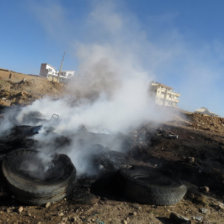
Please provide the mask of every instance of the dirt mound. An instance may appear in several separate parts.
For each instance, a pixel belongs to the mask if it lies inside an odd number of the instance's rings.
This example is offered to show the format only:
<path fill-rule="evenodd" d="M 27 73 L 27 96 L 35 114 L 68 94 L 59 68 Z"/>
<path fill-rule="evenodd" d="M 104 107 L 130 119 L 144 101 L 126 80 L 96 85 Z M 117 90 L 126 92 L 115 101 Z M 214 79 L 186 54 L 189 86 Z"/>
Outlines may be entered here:
<path fill-rule="evenodd" d="M 219 117 L 217 116 L 207 115 L 199 113 L 193 113 L 189 115 L 188 114 L 189 119 L 192 123 L 192 126 L 197 129 L 207 130 L 218 133 L 224 133 L 224 118 Z"/>
<path fill-rule="evenodd" d="M 32 75 L 27 75 L 6 70 L 0 70 L 0 106 L 6 107 L 17 104 L 24 105 L 29 104 L 35 100 L 47 95 L 56 97 L 61 95 L 64 89 L 64 85 L 60 83 L 52 82 L 48 81 L 46 78 Z"/>

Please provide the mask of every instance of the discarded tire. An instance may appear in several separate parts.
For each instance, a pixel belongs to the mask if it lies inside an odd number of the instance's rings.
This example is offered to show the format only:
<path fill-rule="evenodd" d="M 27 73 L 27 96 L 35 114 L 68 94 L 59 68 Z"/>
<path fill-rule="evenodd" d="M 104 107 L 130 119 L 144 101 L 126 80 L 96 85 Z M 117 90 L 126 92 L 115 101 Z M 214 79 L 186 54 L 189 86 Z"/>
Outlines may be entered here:
<path fill-rule="evenodd" d="M 123 188 L 125 196 L 129 198 L 130 200 L 135 201 L 140 203 L 144 203 L 158 205 L 171 205 L 176 203 L 180 201 L 184 196 L 186 194 L 187 188 L 186 186 L 166 176 L 160 171 L 153 168 L 136 166 L 129 169 L 124 169 L 120 170 L 119 174 L 122 178 Z"/>
<path fill-rule="evenodd" d="M 11 193 L 15 195 L 16 199 L 24 203 L 40 205 L 48 202 L 52 202 L 57 201 L 61 199 L 70 194 L 75 183 L 76 170 L 70 159 L 65 155 L 60 154 L 53 157 L 48 163 L 48 168 L 43 162 L 37 151 L 27 150 L 18 150 L 8 154 L 4 159 L 2 163 L 2 173 L 6 180 L 8 186 Z"/>

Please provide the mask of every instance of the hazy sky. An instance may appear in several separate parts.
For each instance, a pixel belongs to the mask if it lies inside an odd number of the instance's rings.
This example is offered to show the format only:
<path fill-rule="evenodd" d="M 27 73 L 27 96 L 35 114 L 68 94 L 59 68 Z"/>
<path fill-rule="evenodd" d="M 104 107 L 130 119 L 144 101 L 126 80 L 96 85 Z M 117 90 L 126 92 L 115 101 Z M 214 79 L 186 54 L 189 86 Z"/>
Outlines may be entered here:
<path fill-rule="evenodd" d="M 181 94 L 179 107 L 192 111 L 203 106 L 224 117 L 224 106 L 223 102 L 224 92 L 224 33 L 223 29 L 224 13 L 224 1 L 220 0 L 112 0 L 35 0 L 0 0 L 0 67 L 31 74 L 38 74 L 41 63 L 46 62 L 58 68 L 64 51 L 66 52 L 64 64 L 64 69 L 79 70 L 79 60 L 77 56 L 78 48 L 83 45 L 94 44 L 109 45 L 115 50 L 121 49 L 124 53 L 123 57 L 133 57 L 134 66 L 140 67 L 156 80 L 172 87 Z M 133 53 L 127 55 L 127 51 Z"/>

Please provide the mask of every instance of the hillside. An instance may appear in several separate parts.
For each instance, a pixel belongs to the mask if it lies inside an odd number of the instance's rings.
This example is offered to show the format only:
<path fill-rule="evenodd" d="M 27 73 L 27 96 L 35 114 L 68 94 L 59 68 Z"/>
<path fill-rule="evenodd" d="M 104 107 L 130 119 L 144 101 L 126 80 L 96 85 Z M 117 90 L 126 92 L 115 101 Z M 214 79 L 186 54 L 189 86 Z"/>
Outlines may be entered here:
<path fill-rule="evenodd" d="M 16 104 L 25 105 L 30 103 L 33 101 L 46 95 L 53 96 L 58 96 L 62 93 L 63 85 L 58 83 L 48 81 L 46 78 L 32 75 L 27 75 L 20 73 L 3 69 L 0 69 L 0 107 L 8 107 L 12 105 L 18 105 Z"/>
<path fill-rule="evenodd" d="M 40 224 L 49 223 L 53 224 L 58 223 L 71 223 L 120 224 L 175 224 L 189 223 L 194 224 L 220 224 L 224 222 L 224 118 L 178 110 L 177 119 L 166 123 L 158 127 L 150 123 L 145 124 L 131 135 L 132 143 L 127 153 L 128 159 L 137 161 L 136 163 L 155 167 L 159 167 L 167 171 L 176 177 L 180 178 L 188 187 L 188 191 L 183 200 L 176 204 L 171 206 L 160 206 L 136 203 L 117 196 L 107 190 L 102 181 L 96 192 L 91 186 L 92 180 L 87 179 L 83 182 L 78 182 L 78 186 L 70 197 L 55 203 L 50 203 L 43 206 L 33 206 L 27 205 L 17 202 L 13 196 L 4 188 L 4 184 L 0 184 L 0 223 L 25 223 Z M 43 78 L 34 76 L 26 75 L 5 70 L 0 70 L 0 104 L 3 108 L 18 104 L 23 105 L 29 104 L 34 100 L 47 95 L 58 97 L 63 91 L 63 85 L 50 82 Z M 31 141 L 25 138 L 17 138 L 16 132 L 9 139 L 0 139 L 1 153 L 12 150 L 18 145 L 23 148 L 30 147 Z M 114 188 L 117 183 L 112 183 L 110 187 Z M 178 214 L 183 220 L 177 218 Z"/>

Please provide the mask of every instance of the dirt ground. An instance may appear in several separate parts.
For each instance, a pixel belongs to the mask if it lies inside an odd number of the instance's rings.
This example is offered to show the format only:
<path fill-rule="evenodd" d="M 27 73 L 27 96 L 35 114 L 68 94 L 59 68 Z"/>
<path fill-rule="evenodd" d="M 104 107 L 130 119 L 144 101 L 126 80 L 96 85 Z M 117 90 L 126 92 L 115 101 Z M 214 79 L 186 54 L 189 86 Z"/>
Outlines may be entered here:
<path fill-rule="evenodd" d="M 135 203 L 121 198 L 117 198 L 112 195 L 103 195 L 90 193 L 91 189 L 87 187 L 81 193 L 76 190 L 72 196 L 59 202 L 38 206 L 25 205 L 19 202 L 1 186 L 0 197 L 0 223 L 27 223 L 38 224 L 49 223 L 53 224 L 58 223 L 67 223 L 124 224 L 148 223 L 155 224 L 195 223 L 214 224 L 220 224 L 224 223 L 224 118 L 180 111 L 181 118 L 167 123 L 155 128 L 154 124 L 147 124 L 134 132 L 132 138 L 135 140 L 129 152 L 129 157 L 141 163 L 161 167 L 167 170 L 175 176 L 180 178 L 188 187 L 188 191 L 183 200 L 175 205 L 169 206 L 159 206 Z M 17 74 L 13 74 L 14 78 L 9 79 L 10 72 L 2 71 L 0 74 L 0 105 L 5 106 L 9 106 L 15 104 L 27 104 L 40 97 L 46 94 L 58 95 L 63 87 L 57 84 L 50 83 L 42 78 L 29 77 Z M 188 221 L 175 221 L 172 217 L 172 212 L 188 219 Z M 6 143 L 0 142 L 1 148 L 9 147 L 10 143 Z M 24 91 L 24 98 L 15 94 L 23 95 Z"/>
<path fill-rule="evenodd" d="M 56 97 L 62 93 L 63 85 L 59 83 L 49 81 L 45 78 L 31 75 L 26 75 L 21 73 L 17 73 L 12 71 L 0 69 L 0 107 L 8 107 L 14 105 L 25 105 L 30 103 L 37 99 L 47 95 Z"/>

